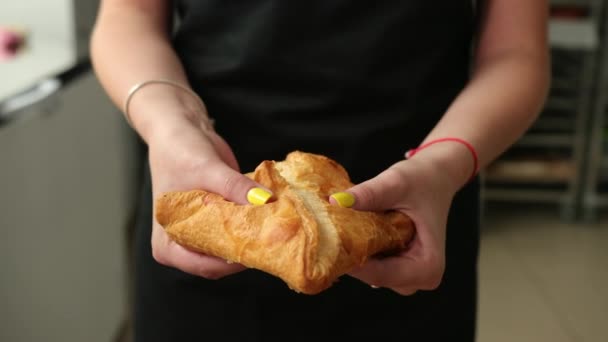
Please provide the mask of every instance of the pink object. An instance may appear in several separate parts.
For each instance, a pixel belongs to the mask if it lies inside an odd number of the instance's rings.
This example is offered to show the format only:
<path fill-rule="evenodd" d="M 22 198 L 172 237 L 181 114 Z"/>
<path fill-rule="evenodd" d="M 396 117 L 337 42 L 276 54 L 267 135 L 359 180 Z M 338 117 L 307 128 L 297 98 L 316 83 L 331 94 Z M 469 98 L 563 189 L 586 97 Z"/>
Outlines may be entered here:
<path fill-rule="evenodd" d="M 5 60 L 15 56 L 19 48 L 22 44 L 23 40 L 22 36 L 15 32 L 10 30 L 6 29 L 0 27 L 0 60 Z"/>
<path fill-rule="evenodd" d="M 433 144 L 442 142 L 451 141 L 456 142 L 462 144 L 470 151 L 473 158 L 473 170 L 472 174 L 470 178 L 471 180 L 475 177 L 479 170 L 478 163 L 479 165 L 478 156 L 476 150 L 473 145 L 466 141 L 462 139 L 453 137 L 448 137 L 432 140 L 416 148 L 408 150 L 404 156 L 408 159 L 412 157 L 419 151 Z"/>

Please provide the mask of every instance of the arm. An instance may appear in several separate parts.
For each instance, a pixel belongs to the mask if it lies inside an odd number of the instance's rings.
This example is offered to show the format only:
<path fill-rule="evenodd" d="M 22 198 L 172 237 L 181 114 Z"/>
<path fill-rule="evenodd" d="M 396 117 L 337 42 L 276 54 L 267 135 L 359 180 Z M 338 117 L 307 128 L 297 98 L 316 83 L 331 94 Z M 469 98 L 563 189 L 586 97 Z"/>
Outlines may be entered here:
<path fill-rule="evenodd" d="M 549 52 L 546 34 L 548 5 L 546 0 L 487 0 L 482 3 L 481 18 L 471 80 L 422 143 L 445 137 L 458 137 L 474 145 L 479 157 L 479 166 L 483 168 L 515 142 L 533 123 L 544 103 L 549 86 Z M 446 142 L 431 145 L 421 150 L 410 159 L 398 162 L 375 178 L 357 185 L 349 190 L 356 200 L 353 208 L 367 210 L 396 209 L 408 214 L 416 225 L 416 237 L 408 249 L 397 256 L 380 260 L 373 259 L 351 274 L 369 284 L 388 287 L 402 294 L 410 294 L 420 289 L 434 289 L 440 284 L 445 266 L 445 234 L 447 217 L 453 196 L 468 180 L 474 169 L 470 151 L 462 144 Z"/>
<path fill-rule="evenodd" d="M 162 84 L 153 84 L 142 88 L 132 97 L 129 114 L 132 126 L 148 145 L 153 197 L 157 199 L 164 191 L 202 189 L 214 192 L 233 202 L 247 204 L 249 190 L 260 186 L 237 171 L 238 164 L 228 144 L 208 126 L 207 110 L 194 96 L 178 88 Z M 103 0 L 91 40 L 91 53 L 94 69 L 102 85 L 114 103 L 121 108 L 132 86 L 144 81 L 165 78 L 188 86 L 187 78 L 182 65 L 170 43 L 171 7 L 169 0 Z M 170 240 L 160 225 L 153 219 L 152 240 L 153 257 L 160 263 L 177 268 L 183 271 L 209 278 L 217 278 L 244 269 L 241 265 L 229 264 L 221 260 L 189 251 Z M 269 199 L 265 196 L 259 202 Z"/>
<path fill-rule="evenodd" d="M 99 80 L 115 105 L 122 110 L 129 90 L 133 85 L 146 80 L 164 78 L 171 79 L 187 86 L 188 82 L 182 66 L 170 44 L 171 8 L 169 0 L 103 0 L 101 4 L 91 39 L 90 47 L 93 66 Z M 130 115 L 134 128 L 147 143 L 155 132 L 176 125 L 185 116 L 193 120 L 205 120 L 207 113 L 190 95 L 168 86 L 157 85 L 147 87 L 139 91 L 130 104 Z M 168 116 L 167 112 L 176 113 Z"/>
<path fill-rule="evenodd" d="M 467 86 L 450 107 L 436 127 L 430 133 L 424 141 L 450 136 L 463 138 L 474 146 L 479 155 L 480 169 L 486 166 L 515 142 L 527 130 L 537 117 L 544 103 L 547 94 L 550 76 L 549 65 L 549 50 L 547 40 L 548 5 L 546 0 L 488 0 L 481 3 L 481 21 L 474 61 L 472 78 Z M 440 162 L 451 170 L 453 175 L 458 175 L 459 186 L 465 183 L 472 170 L 468 152 L 457 144 L 450 144 L 441 155 L 437 155 Z"/>

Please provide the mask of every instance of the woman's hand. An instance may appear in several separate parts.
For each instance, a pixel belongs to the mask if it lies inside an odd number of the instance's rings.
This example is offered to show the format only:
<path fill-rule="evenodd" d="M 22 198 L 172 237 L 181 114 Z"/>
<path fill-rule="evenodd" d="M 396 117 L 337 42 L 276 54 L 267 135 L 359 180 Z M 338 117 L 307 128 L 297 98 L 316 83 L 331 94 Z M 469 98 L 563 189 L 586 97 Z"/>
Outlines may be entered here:
<path fill-rule="evenodd" d="M 355 197 L 353 208 L 359 210 L 374 210 L 381 211 L 391 209 L 403 212 L 414 221 L 416 232 L 415 237 L 405 250 L 396 255 L 380 259 L 371 258 L 361 267 L 349 274 L 374 287 L 386 287 L 404 295 L 410 295 L 419 290 L 432 290 L 439 286 L 443 276 L 445 265 L 445 247 L 447 218 L 453 197 L 462 184 L 460 174 L 467 174 L 457 172 L 451 173 L 448 169 L 441 167 L 441 163 L 436 163 L 432 155 L 443 148 L 439 147 L 429 155 L 421 152 L 411 159 L 398 162 L 377 176 L 346 191 Z M 467 158 L 467 151 L 454 147 Z"/>
<path fill-rule="evenodd" d="M 153 198 L 157 198 L 167 191 L 201 189 L 219 194 L 230 201 L 242 204 L 255 202 L 261 204 L 269 198 L 262 196 L 255 197 L 256 193 L 248 191 L 261 186 L 240 173 L 238 164 L 229 146 L 213 129 L 206 128 L 204 121 L 188 120 L 184 119 L 178 124 L 172 124 L 172 128 L 161 133 L 148 140 Z M 239 264 L 229 264 L 225 260 L 191 251 L 171 240 L 154 218 L 151 243 L 154 260 L 164 265 L 174 267 L 188 273 L 210 279 L 217 279 L 243 270 L 245 267 Z M 266 196 L 271 196 L 269 190 Z"/>

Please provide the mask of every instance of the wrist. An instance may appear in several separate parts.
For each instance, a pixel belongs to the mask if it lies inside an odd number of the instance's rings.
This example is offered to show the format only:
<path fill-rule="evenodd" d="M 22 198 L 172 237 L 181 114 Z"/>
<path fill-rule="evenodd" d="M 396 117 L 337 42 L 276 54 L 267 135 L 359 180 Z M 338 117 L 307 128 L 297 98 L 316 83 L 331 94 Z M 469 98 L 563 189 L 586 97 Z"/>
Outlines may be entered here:
<path fill-rule="evenodd" d="M 415 160 L 425 163 L 439 174 L 444 179 L 448 186 L 456 192 L 468 182 L 477 171 L 477 160 L 476 152 L 471 148 L 473 147 L 458 141 L 447 140 L 427 145 L 423 144 L 422 147 L 415 151 L 415 154 L 411 155 L 408 159 Z M 428 141 L 433 143 L 433 140 Z"/>
<path fill-rule="evenodd" d="M 203 103 L 199 101 L 191 95 L 180 90 L 160 85 L 152 85 L 138 91 L 130 103 L 128 119 L 133 127 L 146 143 L 150 143 L 163 137 L 177 133 L 185 128 L 196 128 L 203 131 L 212 129 L 212 125 L 207 112 L 206 108 Z"/>

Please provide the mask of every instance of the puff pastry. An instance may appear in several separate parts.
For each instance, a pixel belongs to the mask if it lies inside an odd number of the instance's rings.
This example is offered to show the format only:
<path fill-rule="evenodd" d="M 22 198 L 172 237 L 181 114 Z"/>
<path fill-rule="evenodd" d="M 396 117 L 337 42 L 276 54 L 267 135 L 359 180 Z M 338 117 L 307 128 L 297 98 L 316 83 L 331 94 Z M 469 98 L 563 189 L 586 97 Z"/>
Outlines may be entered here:
<path fill-rule="evenodd" d="M 330 204 L 328 199 L 331 194 L 348 189 L 353 185 L 345 169 L 335 161 L 322 155 L 295 151 L 288 154 L 284 161 L 263 161 L 253 172 L 246 175 L 274 192 L 272 201 L 263 205 L 242 205 L 230 202 L 216 194 L 200 190 L 168 192 L 156 200 L 156 219 L 174 241 L 191 249 L 266 272 L 282 279 L 292 290 L 306 294 L 316 294 L 328 288 L 340 277 L 376 254 L 394 251 L 404 247 L 414 234 L 414 226 L 410 218 L 400 212 L 392 211 L 380 213 L 362 211 Z"/>

